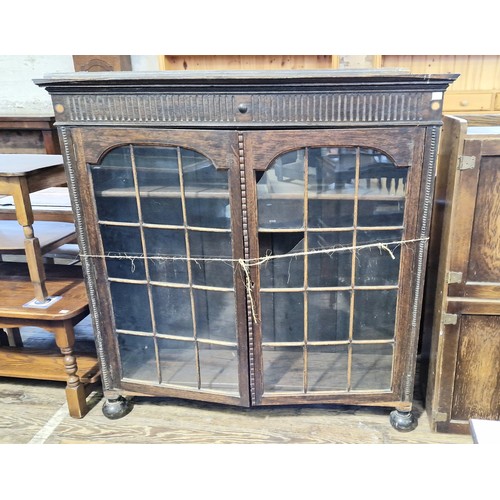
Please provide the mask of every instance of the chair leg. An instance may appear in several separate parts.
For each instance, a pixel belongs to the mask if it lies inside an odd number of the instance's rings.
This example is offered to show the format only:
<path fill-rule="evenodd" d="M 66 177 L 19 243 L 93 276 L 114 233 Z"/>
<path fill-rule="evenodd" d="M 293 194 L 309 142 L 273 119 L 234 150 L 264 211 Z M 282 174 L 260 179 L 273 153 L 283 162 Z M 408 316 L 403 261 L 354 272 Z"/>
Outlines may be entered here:
<path fill-rule="evenodd" d="M 5 329 L 7 334 L 9 345 L 12 347 L 23 347 L 23 342 L 21 337 L 20 330 L 19 328 L 7 328 Z"/>
<path fill-rule="evenodd" d="M 75 340 L 73 325 L 71 321 L 64 321 L 64 325 L 58 328 L 54 328 L 56 343 L 64 357 L 64 362 L 65 370 L 68 376 L 66 390 L 66 397 L 69 409 L 70 416 L 74 418 L 81 418 L 89 411 L 86 401 L 85 389 L 77 374 L 78 369 L 77 360 L 73 353 L 73 348 Z"/>
<path fill-rule="evenodd" d="M 19 328 L 8 328 L 4 327 L 3 329 L 0 329 L 0 346 L 19 347 L 23 347 L 23 342 L 21 337 Z"/>

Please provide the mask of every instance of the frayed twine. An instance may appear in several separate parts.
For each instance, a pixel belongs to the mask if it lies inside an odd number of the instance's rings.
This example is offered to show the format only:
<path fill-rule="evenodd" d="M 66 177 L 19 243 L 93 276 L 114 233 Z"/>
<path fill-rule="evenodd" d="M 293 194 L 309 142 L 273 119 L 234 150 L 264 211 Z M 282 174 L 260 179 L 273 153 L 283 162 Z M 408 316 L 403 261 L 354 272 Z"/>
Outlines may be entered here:
<path fill-rule="evenodd" d="M 254 322 L 258 323 L 253 296 L 254 284 L 251 279 L 250 272 L 250 267 L 260 266 L 266 264 L 272 260 L 287 258 L 295 258 L 299 257 L 323 254 L 331 255 L 335 253 L 350 251 L 357 251 L 366 249 L 377 248 L 382 251 L 386 251 L 393 260 L 397 258 L 389 247 L 391 246 L 396 247 L 412 243 L 427 241 L 430 238 L 417 238 L 419 239 L 401 240 L 389 242 L 382 242 L 351 246 L 334 247 L 313 249 L 307 251 L 290 253 L 275 255 L 268 253 L 263 257 L 248 259 L 241 258 L 237 259 L 222 257 L 196 257 L 159 255 L 147 256 L 147 260 L 157 261 L 184 261 L 195 262 L 198 266 L 200 262 L 219 262 L 232 264 L 235 263 L 239 264 L 245 276 L 245 287 Z M 131 272 L 134 273 L 136 268 L 135 260 L 145 258 L 144 254 L 133 254 L 121 253 L 113 254 L 109 253 L 100 255 L 80 255 L 81 258 L 97 258 L 106 259 L 131 260 Z"/>

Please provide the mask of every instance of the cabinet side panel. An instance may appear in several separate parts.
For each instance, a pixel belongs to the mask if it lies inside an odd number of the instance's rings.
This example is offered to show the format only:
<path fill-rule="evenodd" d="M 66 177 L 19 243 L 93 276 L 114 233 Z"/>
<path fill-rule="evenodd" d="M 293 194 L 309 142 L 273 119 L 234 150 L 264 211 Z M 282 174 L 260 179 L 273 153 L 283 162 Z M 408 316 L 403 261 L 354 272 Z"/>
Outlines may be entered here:
<path fill-rule="evenodd" d="M 453 399 L 453 408 L 451 418 L 458 420 L 466 420 L 470 418 L 482 418 L 495 420 L 500 418 L 500 316 L 484 316 L 464 315 L 461 321 Z"/>
<path fill-rule="evenodd" d="M 427 413 L 432 423 L 432 412 L 437 409 L 440 382 L 444 368 L 442 360 L 443 355 L 442 345 L 445 340 L 442 335 L 441 315 L 445 306 L 444 302 L 447 292 L 446 273 L 449 267 L 449 249 L 452 242 L 452 234 L 453 230 L 452 217 L 454 206 L 453 202 L 455 190 L 456 172 L 456 165 L 463 148 L 463 141 L 467 127 L 466 121 L 455 117 L 444 116 L 443 125 L 439 151 L 430 238 L 426 285 L 424 295 L 424 302 L 423 323 L 421 329 L 421 366 Z"/>

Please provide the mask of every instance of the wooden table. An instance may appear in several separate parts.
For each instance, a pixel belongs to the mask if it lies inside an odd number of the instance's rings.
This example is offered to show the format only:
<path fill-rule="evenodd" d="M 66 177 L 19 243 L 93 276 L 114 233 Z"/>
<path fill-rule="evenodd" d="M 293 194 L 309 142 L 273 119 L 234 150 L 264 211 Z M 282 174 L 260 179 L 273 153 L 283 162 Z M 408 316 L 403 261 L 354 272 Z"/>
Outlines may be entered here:
<path fill-rule="evenodd" d="M 0 194 L 12 196 L 15 204 L 16 218 L 24 233 L 24 251 L 26 255 L 31 281 L 34 287 L 35 305 L 42 305 L 50 302 L 51 298 L 48 294 L 45 283 L 46 279 L 42 259 L 43 252 L 56 246 L 71 242 L 76 240 L 74 225 L 70 223 L 52 221 L 45 223 L 44 231 L 51 235 L 49 239 L 45 238 L 44 249 L 41 248 L 39 238 L 35 235 L 33 226 L 34 218 L 29 194 L 46 188 L 66 184 L 62 155 L 28 154 L 0 154 Z M 8 253 L 19 250 L 19 236 L 10 230 L 11 237 L 6 237 L 8 221 L 0 221 L 0 225 L 4 226 L 3 237 L 0 241 L 0 253 Z"/>
<path fill-rule="evenodd" d="M 46 309 L 28 308 L 23 306 L 30 298 L 32 291 L 29 277 L 25 265 L 18 263 L 0 263 L 0 292 L 8 289 L 8 293 L 1 293 L 0 310 L 0 376 L 43 380 L 66 381 L 66 398 L 70 416 L 77 418 L 83 417 L 90 410 L 85 399 L 100 381 L 100 371 L 95 353 L 83 354 L 74 351 L 75 339 L 74 326 L 89 314 L 88 302 L 81 266 L 47 266 L 47 287 L 50 293 L 62 298 Z M 37 327 L 52 333 L 58 349 L 34 349 L 23 346 L 19 329 L 23 327 Z"/>
<path fill-rule="evenodd" d="M 44 149 L 47 154 L 60 154 L 61 152 L 57 131 L 54 125 L 55 120 L 54 116 L 8 116 L 6 117 L 0 117 L 0 132 L 4 131 L 7 133 L 12 132 L 17 133 L 27 131 L 40 133 Z"/>

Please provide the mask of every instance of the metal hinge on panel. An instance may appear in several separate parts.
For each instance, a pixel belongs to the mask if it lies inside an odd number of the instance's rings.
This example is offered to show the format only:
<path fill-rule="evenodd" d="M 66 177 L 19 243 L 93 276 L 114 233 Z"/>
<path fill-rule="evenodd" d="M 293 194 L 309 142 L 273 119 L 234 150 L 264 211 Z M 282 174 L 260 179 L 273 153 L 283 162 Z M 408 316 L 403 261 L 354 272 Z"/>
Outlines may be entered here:
<path fill-rule="evenodd" d="M 456 314 L 444 313 L 442 316 L 442 324 L 445 325 L 456 325 L 458 320 L 458 315 Z"/>
<path fill-rule="evenodd" d="M 475 156 L 468 156 L 460 155 L 458 158 L 458 162 L 457 166 L 458 170 L 464 170 L 473 169 L 475 168 L 476 158 Z"/>
<path fill-rule="evenodd" d="M 447 413 L 437 411 L 433 411 L 432 414 L 433 420 L 436 422 L 444 422 L 448 421 L 448 417 Z"/>
<path fill-rule="evenodd" d="M 447 271 L 446 280 L 448 284 L 450 284 L 461 283 L 462 281 L 463 276 L 462 272 Z"/>

